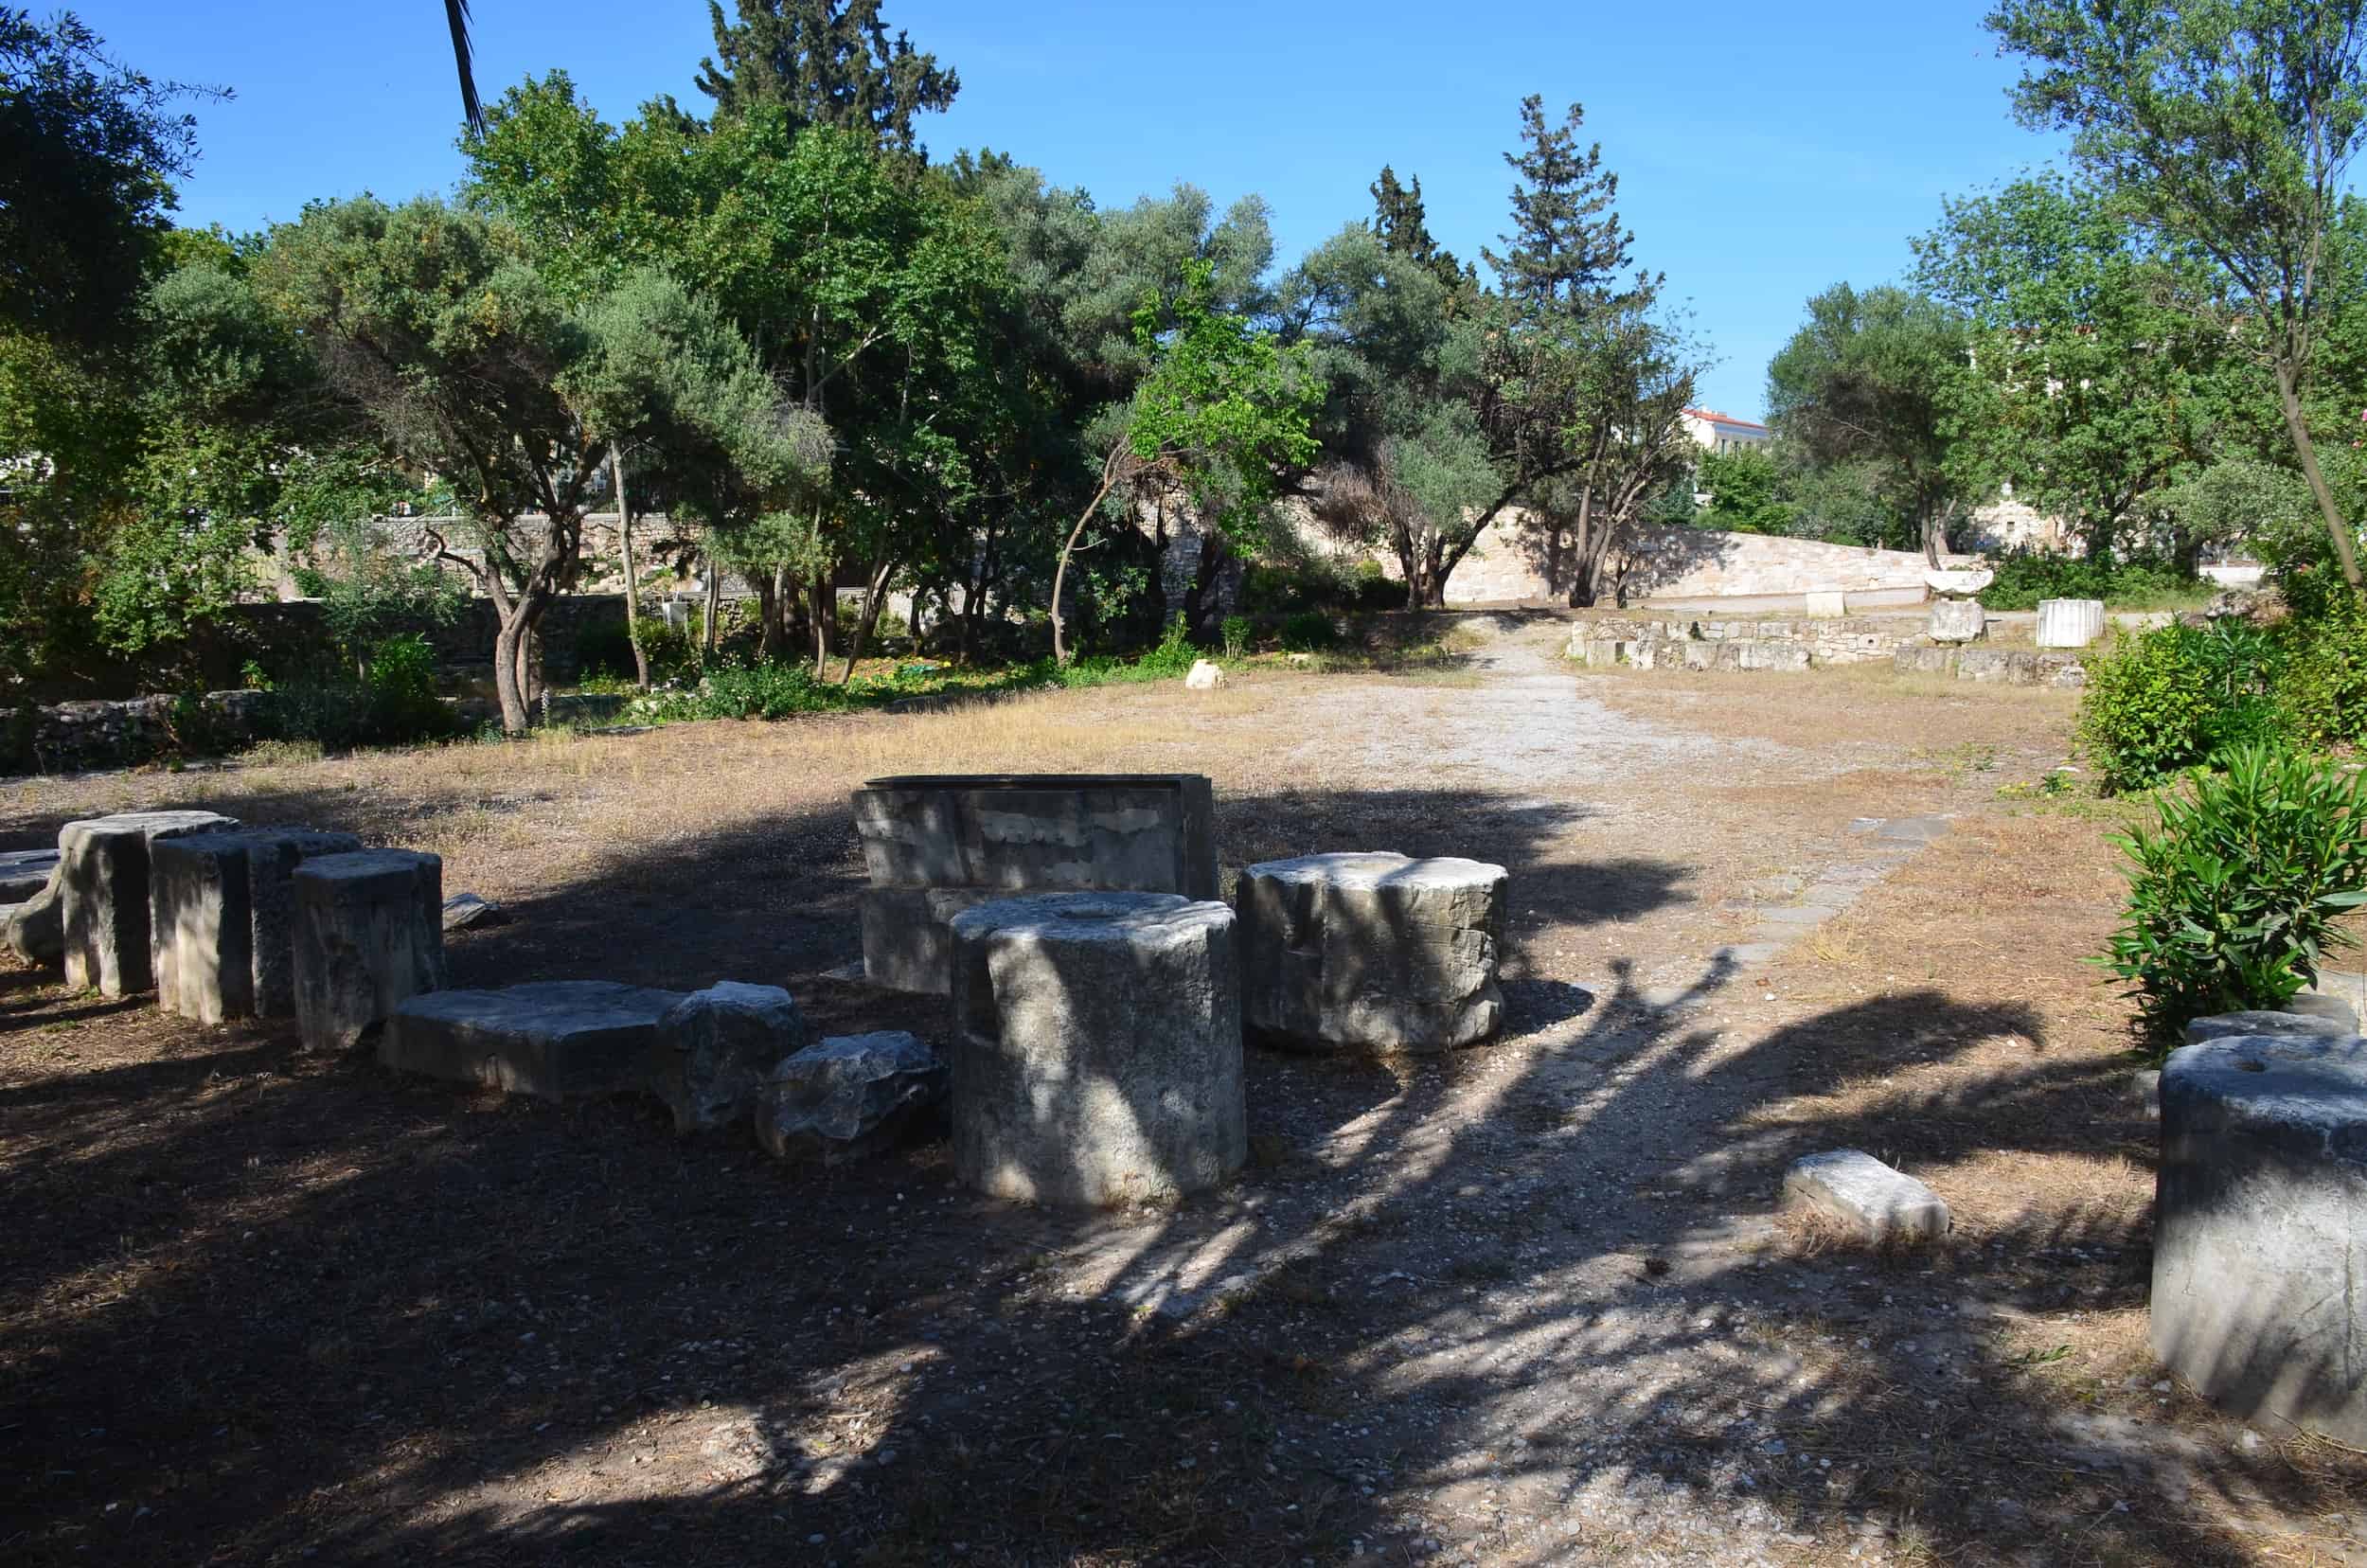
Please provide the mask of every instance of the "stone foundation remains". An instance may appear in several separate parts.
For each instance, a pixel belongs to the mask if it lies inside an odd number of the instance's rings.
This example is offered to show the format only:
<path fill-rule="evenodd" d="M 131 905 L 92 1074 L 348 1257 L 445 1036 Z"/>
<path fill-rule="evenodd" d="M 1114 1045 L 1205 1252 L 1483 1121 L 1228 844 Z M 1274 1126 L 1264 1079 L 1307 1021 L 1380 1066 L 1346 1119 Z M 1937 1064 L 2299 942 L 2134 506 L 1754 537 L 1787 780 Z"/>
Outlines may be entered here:
<path fill-rule="evenodd" d="M 150 990 L 155 983 L 149 847 L 153 840 L 238 828 L 236 819 L 205 811 L 162 811 L 125 813 L 67 823 L 61 830 L 59 844 L 62 955 L 67 985 L 115 997 Z"/>
<path fill-rule="evenodd" d="M 898 990 L 946 993 L 952 989 L 952 920 L 964 910 L 990 900 L 1028 891 L 1144 891 L 1211 900 L 1218 890 L 1210 781 L 1199 775 L 914 775 L 875 779 L 851 797 L 871 882 L 860 902 L 866 979 Z"/>
<path fill-rule="evenodd" d="M 294 1010 L 304 1045 L 312 1050 L 346 1050 L 361 1044 L 406 998 L 442 987 L 445 969 L 441 924 L 441 861 L 436 854 L 382 849 L 315 857 L 300 864 L 293 873 L 294 921 Z"/>

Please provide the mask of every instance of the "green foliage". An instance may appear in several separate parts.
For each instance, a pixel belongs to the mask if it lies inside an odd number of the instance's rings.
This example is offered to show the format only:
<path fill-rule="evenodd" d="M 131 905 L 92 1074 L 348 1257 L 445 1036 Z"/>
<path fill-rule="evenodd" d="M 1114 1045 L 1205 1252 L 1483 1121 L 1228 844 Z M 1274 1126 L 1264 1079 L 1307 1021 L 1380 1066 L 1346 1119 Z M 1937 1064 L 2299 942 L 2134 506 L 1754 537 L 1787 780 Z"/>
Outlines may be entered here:
<path fill-rule="evenodd" d="M 721 5 L 709 3 L 717 55 L 702 61 L 696 84 L 717 101 L 719 115 L 731 115 L 761 104 L 783 107 L 797 126 L 825 125 L 863 134 L 902 152 L 916 151 L 915 115 L 950 109 L 961 84 L 955 70 L 938 67 L 934 54 L 916 51 L 900 29 L 891 41 L 880 15 L 880 0 L 737 0 L 738 23 L 724 22 Z"/>
<path fill-rule="evenodd" d="M 333 752 L 363 746 L 404 744 L 448 737 L 455 728 L 449 709 L 439 700 L 435 689 L 435 652 L 423 635 L 405 633 L 383 638 L 369 649 L 366 669 L 359 675 L 344 668 L 273 685 L 262 715 L 264 739 L 314 744 Z"/>
<path fill-rule="evenodd" d="M 1220 624 L 1220 639 L 1225 655 L 1230 658 L 1240 658 L 1248 651 L 1255 638 L 1255 623 L 1248 615 L 1232 615 L 1224 617 Z"/>
<path fill-rule="evenodd" d="M 2247 623 L 2223 619 L 2207 632 L 2179 623 L 2154 629 L 2091 664 L 2080 715 L 2079 731 L 2107 793 L 2146 788 L 2190 766 L 2208 762 L 2225 749 L 2272 739 L 2279 733 L 2280 718 L 2273 694 L 2278 653 L 2269 639 Z"/>
<path fill-rule="evenodd" d="M 1293 614 L 1285 618 L 1279 630 L 1278 640 L 1284 650 L 1293 652 L 1315 652 L 1332 648 L 1338 641 L 1337 629 L 1331 616 L 1320 611 L 1309 610 Z"/>
<path fill-rule="evenodd" d="M 1178 614 L 1170 619 L 1160 643 L 1140 656 L 1135 662 L 1136 668 L 1148 677 L 1179 677 L 1186 674 L 1201 655 L 1190 640 L 1184 616 Z"/>
<path fill-rule="evenodd" d="M 2277 681 L 2278 702 L 2288 727 L 2298 739 L 2314 745 L 2367 743 L 2367 611 L 2330 571 L 2321 571 L 2317 579 L 2337 590 L 2323 597 L 2308 613 L 2297 611 L 2276 629 L 2283 658 Z"/>
<path fill-rule="evenodd" d="M 2144 608 L 2199 597 L 2210 591 L 2207 582 L 2158 560 L 2140 558 L 2114 562 L 2048 551 L 2016 550 L 1990 559 L 1997 579 L 1981 596 L 1983 604 L 1995 611 L 2029 611 L 2047 598 L 2083 598 L 2102 600 L 2112 608 Z"/>
<path fill-rule="evenodd" d="M 2281 1007 L 2316 979 L 2321 956 L 2352 941 L 2336 921 L 2367 900 L 2367 777 L 2271 747 L 2248 745 L 2224 756 L 2225 774 L 2198 779 L 2189 796 L 2164 792 L 2157 801 L 2158 823 L 2116 839 L 2130 862 L 2129 904 L 2101 963 L 2129 985 L 2148 1037 L 2166 1050 L 2190 1019 L 2224 1012 Z"/>
<path fill-rule="evenodd" d="M 1706 453 L 1700 458 L 1694 481 L 1711 499 L 1690 520 L 1701 527 L 1758 534 L 1788 534 L 1795 508 L 1780 496 L 1780 474 L 1773 456 L 1757 445 L 1745 445 L 1725 453 Z"/>

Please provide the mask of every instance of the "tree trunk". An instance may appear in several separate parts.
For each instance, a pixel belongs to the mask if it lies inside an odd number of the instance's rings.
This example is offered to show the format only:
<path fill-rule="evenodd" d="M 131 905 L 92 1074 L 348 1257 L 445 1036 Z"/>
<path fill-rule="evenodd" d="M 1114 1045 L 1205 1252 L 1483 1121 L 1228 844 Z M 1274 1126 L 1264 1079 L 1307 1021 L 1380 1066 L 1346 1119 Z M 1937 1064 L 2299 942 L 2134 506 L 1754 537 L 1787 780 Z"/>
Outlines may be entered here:
<path fill-rule="evenodd" d="M 829 571 L 816 574 L 809 588 L 811 604 L 814 649 L 813 675 L 817 682 L 827 681 L 831 636 L 836 617 L 835 595 Z"/>
<path fill-rule="evenodd" d="M 718 647 L 721 597 L 720 566 L 710 555 L 706 567 L 703 633 L 702 637 L 703 664 L 712 662 Z"/>
<path fill-rule="evenodd" d="M 1932 569 L 1941 569 L 1946 530 L 1946 509 L 1944 506 L 1929 505 L 1925 508 L 1922 522 L 1922 544 L 1927 562 Z"/>
<path fill-rule="evenodd" d="M 625 606 L 630 644 L 636 668 L 636 685 L 645 691 L 650 686 L 650 665 L 639 633 L 640 613 L 639 581 L 632 543 L 632 518 L 619 453 L 613 447 L 610 453 L 611 474 L 617 506 L 621 562 L 626 585 Z"/>
<path fill-rule="evenodd" d="M 2280 358 L 2274 368 L 2284 418 L 2306 479 L 2320 508 L 2340 569 L 2354 594 L 2360 592 L 2362 584 L 2350 530 L 2320 470 L 2311 437 L 2298 399 L 2297 381 L 2290 360 Z"/>
<path fill-rule="evenodd" d="M 1056 664 L 1065 665 L 1069 660 L 1064 638 L 1064 620 L 1060 605 L 1067 568 L 1081 533 L 1095 512 L 1115 486 L 1121 454 L 1126 450 L 1121 444 L 1106 457 L 1101 484 L 1064 541 L 1059 553 L 1051 593 L 1050 614 L 1053 635 L 1053 649 Z"/>
<path fill-rule="evenodd" d="M 863 607 L 845 653 L 841 684 L 848 685 L 866 643 L 875 629 L 878 617 L 884 604 L 884 588 L 894 572 L 894 562 L 890 561 L 881 562 L 868 574 Z"/>

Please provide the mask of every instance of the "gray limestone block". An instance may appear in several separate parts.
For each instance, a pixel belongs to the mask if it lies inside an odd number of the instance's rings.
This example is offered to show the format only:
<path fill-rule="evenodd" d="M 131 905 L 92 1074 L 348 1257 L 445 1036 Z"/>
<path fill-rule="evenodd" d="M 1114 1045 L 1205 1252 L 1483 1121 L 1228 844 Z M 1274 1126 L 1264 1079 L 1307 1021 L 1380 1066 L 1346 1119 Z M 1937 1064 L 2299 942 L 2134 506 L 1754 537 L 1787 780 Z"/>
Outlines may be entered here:
<path fill-rule="evenodd" d="M 1976 599 L 1935 598 L 1931 602 L 1926 634 L 1935 643 L 1951 644 L 1980 640 L 1985 637 L 1986 613 Z"/>
<path fill-rule="evenodd" d="M 443 990 L 412 995 L 392 1007 L 378 1042 L 378 1060 L 392 1069 L 558 1100 L 609 1094 L 653 1092 L 658 1055 L 673 1048 L 661 1039 L 661 1023 L 685 998 L 685 993 L 602 981 L 533 982 L 495 990 Z"/>
<path fill-rule="evenodd" d="M 2283 1037 L 2221 1036 L 2174 1051 L 2162 1068 L 2150 1322 L 2152 1347 L 2170 1368 L 2218 1407 L 2244 1419 L 2290 1425 L 2356 1446 L 2367 1443 L 2367 1320 L 2355 1304 L 2367 1299 L 2367 1254 L 2358 1246 L 2359 1216 L 2367 1213 L 2367 1039 L 2289 1035 Z"/>
<path fill-rule="evenodd" d="M 115 997 L 144 991 L 153 986 L 149 848 L 154 840 L 237 828 L 237 819 L 205 811 L 161 811 L 125 813 L 67 823 L 60 832 L 62 954 L 67 984 Z"/>
<path fill-rule="evenodd" d="M 266 1018 L 288 1018 L 295 1015 L 294 945 L 295 941 L 295 897 L 293 878 L 297 866 L 315 858 L 362 851 L 362 841 L 351 833 L 295 828 L 249 830 L 246 862 L 255 1014 Z"/>
<path fill-rule="evenodd" d="M 293 869 L 294 1012 L 305 1046 L 316 1050 L 345 1050 L 362 1043 L 408 997 L 442 988 L 445 971 L 441 926 L 441 861 L 432 853 L 383 849 L 312 857 Z"/>
<path fill-rule="evenodd" d="M 60 863 L 60 852 L 54 848 L 0 851 L 0 903 L 14 904 L 33 900 L 48 885 Z"/>
<path fill-rule="evenodd" d="M 2359 1027 L 2358 1014 L 2351 1004 L 2338 996 L 2305 991 L 2292 997 L 2281 1010 L 2289 1014 L 2310 1017 L 2337 1025 L 2346 1033 L 2358 1034 Z"/>
<path fill-rule="evenodd" d="M 673 1110 L 677 1131 L 718 1130 L 749 1117 L 760 1089 L 776 1063 L 807 1047 L 809 1029 L 791 993 L 779 987 L 723 982 L 687 995 L 662 1018 L 650 1088 Z"/>
<path fill-rule="evenodd" d="M 2189 1021 L 2183 1031 L 2184 1042 L 2190 1044 L 2230 1036 L 2303 1039 L 2346 1038 L 2358 1032 L 2355 1026 L 2338 1018 L 2317 1017 L 2295 1011 L 2251 1010 L 2198 1018 Z"/>
<path fill-rule="evenodd" d="M 1896 650 L 1892 656 L 1895 668 L 1903 673 L 1948 675 L 1957 668 L 1957 651 L 1953 648 L 1909 646 Z"/>
<path fill-rule="evenodd" d="M 62 965 L 63 953 L 62 899 L 60 869 L 53 868 L 44 886 L 28 900 L 9 906 L 4 918 L 0 918 L 0 941 L 25 962 L 44 966 Z"/>
<path fill-rule="evenodd" d="M 295 828 L 262 828 L 160 839 L 151 846 L 151 926 L 159 1003 L 165 1009 L 206 1024 L 248 1016 L 285 1017 L 294 1013 L 294 898 L 291 880 L 295 865 L 313 856 L 358 851 L 362 844 L 353 834 Z"/>
<path fill-rule="evenodd" d="M 444 900 L 441 912 L 442 928 L 447 932 L 464 930 L 482 924 L 498 923 L 502 914 L 501 906 L 472 893 L 460 893 Z"/>
<path fill-rule="evenodd" d="M 1262 1036 L 1303 1048 L 1379 1053 L 1435 1053 L 1473 1043 L 1494 1034 L 1502 1023 L 1503 998 L 1498 974 L 1508 875 L 1501 865 L 1458 858 L 1417 860 L 1388 852 L 1316 854 L 1245 867 L 1235 888 L 1246 1024 Z"/>
<path fill-rule="evenodd" d="M 1811 652 L 1805 644 L 1769 639 L 1759 639 L 1735 644 L 1741 655 L 1741 668 L 1785 672 L 1803 672 L 1811 668 Z"/>
<path fill-rule="evenodd" d="M 1217 890 L 1212 787 L 1199 775 L 902 775 L 873 780 L 853 796 L 854 814 L 872 886 L 980 886 L 1006 890 L 1098 888 L 1175 892 L 1206 899 Z"/>
<path fill-rule="evenodd" d="M 1092 1205 L 1166 1200 L 1218 1185 L 1237 1172 L 1246 1156 L 1240 996 L 1233 912 L 1220 903 L 1159 893 L 1047 894 L 984 904 L 956 917 L 953 1001 L 958 1029 L 950 1060 L 954 1170 L 964 1183 L 994 1196 L 1050 1203 Z"/>
<path fill-rule="evenodd" d="M 853 1036 L 829 1037 L 776 1063 L 756 1103 L 756 1125 L 760 1143 L 777 1157 L 834 1165 L 881 1150 L 903 1139 L 940 1108 L 947 1093 L 949 1067 L 927 1044 L 905 1031 L 881 1031 Z"/>
<path fill-rule="evenodd" d="M 1706 640 L 1689 639 L 1682 644 L 1680 658 L 1682 668 L 1689 670 L 1707 670 L 1713 667 L 1717 653 L 1717 648 Z"/>
<path fill-rule="evenodd" d="M 951 994 L 952 940 L 950 922 L 964 910 L 1010 896 L 999 890 L 963 887 L 948 888 L 872 887 L 859 893 L 858 903 L 863 955 L 863 977 L 872 984 L 898 990 L 925 993 Z"/>
<path fill-rule="evenodd" d="M 1806 1203 L 1850 1224 L 1865 1241 L 1878 1243 L 1925 1240 L 1944 1235 L 1951 1222 L 1947 1204 L 1924 1184 L 1858 1149 L 1840 1149 L 1806 1156 L 1789 1166 L 1783 1183 L 1785 1201 Z"/>

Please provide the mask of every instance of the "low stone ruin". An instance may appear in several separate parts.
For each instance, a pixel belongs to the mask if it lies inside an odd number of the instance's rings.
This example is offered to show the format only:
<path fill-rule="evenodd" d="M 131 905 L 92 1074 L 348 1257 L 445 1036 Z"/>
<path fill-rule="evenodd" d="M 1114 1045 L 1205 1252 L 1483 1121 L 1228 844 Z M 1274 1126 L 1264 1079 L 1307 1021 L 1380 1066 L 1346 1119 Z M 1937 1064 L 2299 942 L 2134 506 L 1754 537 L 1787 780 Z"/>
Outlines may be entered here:
<path fill-rule="evenodd" d="M 149 850 L 155 840 L 238 828 L 236 819 L 205 811 L 160 811 L 124 813 L 67 823 L 61 830 L 59 877 L 62 959 L 67 985 L 116 998 L 153 989 L 153 965 Z"/>
<path fill-rule="evenodd" d="M 1247 1152 L 1239 976 L 1232 910 L 1221 903 L 1155 893 L 1081 893 L 1022 898 L 983 904 L 954 918 L 954 1040 L 950 1059 L 953 1167 L 960 1181 L 983 1192 L 1011 1200 L 1089 1206 L 1169 1200 L 1219 1185 L 1240 1169 Z"/>
<path fill-rule="evenodd" d="M 874 779 L 851 797 L 871 883 L 860 902 L 865 979 L 898 990 L 948 993 L 952 984 L 950 922 L 965 908 L 1026 891 L 1146 891 L 1211 900 L 1218 890 L 1210 781 L 1199 775 L 917 775 Z"/>
<path fill-rule="evenodd" d="M 312 1050 L 351 1050 L 377 1030 L 406 998 L 441 988 L 446 974 L 441 925 L 441 861 L 435 855 L 396 848 L 317 856 L 300 863 L 292 873 L 296 916 L 294 950 L 294 1010 L 304 1045 Z"/>
<path fill-rule="evenodd" d="M 2162 1362 L 2214 1403 L 2242 1418 L 2316 1433 L 2350 1445 L 2367 1445 L 2367 1359 L 2360 1356 L 2358 1302 L 2367 1298 L 2367 1258 L 2358 1245 L 2358 1215 L 2367 1212 L 2367 1040 L 2297 1024 L 2275 1032 L 2216 1035 L 2171 1053 L 2161 1077 L 2162 1153 L 2157 1183 L 2150 1316 L 2152 1347 Z"/>
<path fill-rule="evenodd" d="M 941 1109 L 947 1093 L 948 1065 L 924 1042 L 906 1031 L 880 1031 L 852 1036 L 831 1037 L 778 1061 L 756 1100 L 756 1126 L 759 1143 L 778 1158 L 834 1166 L 881 1151 L 924 1129 Z"/>
<path fill-rule="evenodd" d="M 1934 644 L 1957 644 L 1983 639 L 1986 633 L 1986 613 L 1976 596 L 1994 581 L 1995 572 L 1986 568 L 1927 569 L 1923 581 L 1932 596 L 1927 618 L 1927 635 Z"/>
<path fill-rule="evenodd" d="M 1319 854 L 1253 864 L 1241 873 L 1234 898 L 1242 954 L 1244 1023 L 1260 1036 L 1301 1048 L 1387 1054 L 1441 1052 L 1486 1039 L 1500 1027 L 1504 1007 L 1498 977 L 1507 872 L 1500 865 L 1459 858 L 1412 859 L 1394 852 Z"/>
<path fill-rule="evenodd" d="M 255 829 L 163 838 L 151 846 L 151 911 L 159 1004 L 164 1009 L 208 1025 L 243 1017 L 287 1017 L 294 1015 L 294 869 L 314 856 L 357 852 L 364 846 L 356 835 L 302 829 Z"/>
<path fill-rule="evenodd" d="M 1874 1245 L 1920 1242 L 1945 1236 L 1952 1222 L 1948 1205 L 1926 1184 L 1858 1149 L 1839 1149 L 1803 1157 L 1788 1167 L 1783 1185 L 1784 1202 L 1807 1206 L 1844 1225 L 1861 1240 Z"/>
<path fill-rule="evenodd" d="M 54 848 L 0 852 L 0 904 L 14 905 L 35 899 L 48 886 L 60 864 L 60 852 Z"/>
<path fill-rule="evenodd" d="M 2088 648 L 2102 635 L 2105 622 L 2104 601 L 2091 599 L 2047 599 L 2038 602 L 2035 642 L 2040 650 L 2073 650 Z"/>

